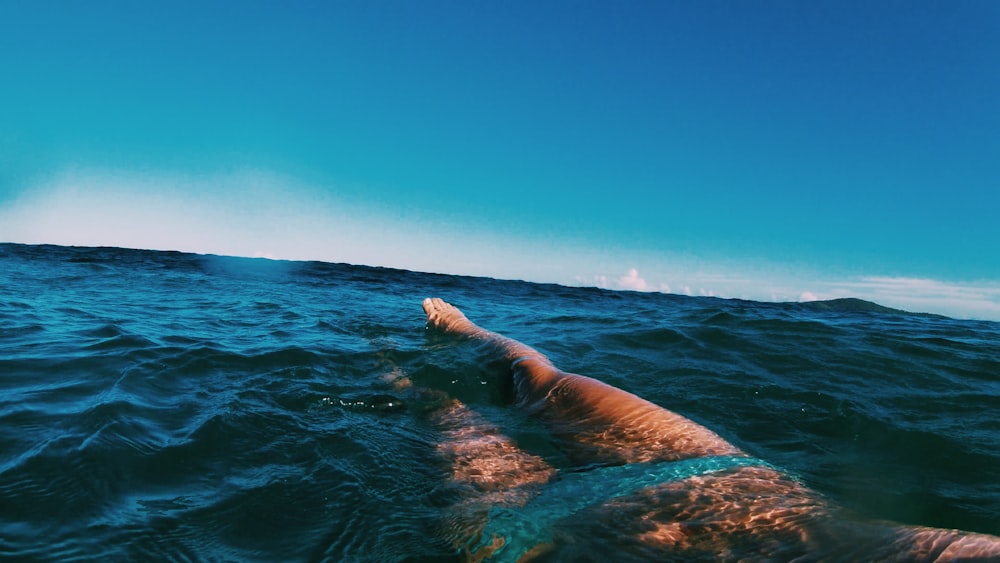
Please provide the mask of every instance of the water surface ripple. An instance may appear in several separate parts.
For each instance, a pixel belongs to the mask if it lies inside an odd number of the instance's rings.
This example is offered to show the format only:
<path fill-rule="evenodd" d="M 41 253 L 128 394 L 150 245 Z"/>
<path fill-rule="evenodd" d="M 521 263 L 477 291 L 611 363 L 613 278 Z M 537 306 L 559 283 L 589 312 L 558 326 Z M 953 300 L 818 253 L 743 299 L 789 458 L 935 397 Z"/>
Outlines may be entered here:
<path fill-rule="evenodd" d="M 625 388 L 706 425 L 754 455 L 786 469 L 864 517 L 1000 534 L 1000 324 L 876 310 L 853 303 L 825 307 L 606 291 L 318 263 L 283 262 L 130 250 L 0 245 L 0 557 L 45 559 L 286 560 L 449 560 L 457 556 L 439 534 L 454 493 L 446 485 L 449 469 L 434 452 L 440 437 L 426 415 L 436 404 L 414 388 L 437 389 L 476 407 L 540 449 L 556 449 L 536 426 L 505 405 L 501 370 L 482 361 L 475 349 L 425 332 L 420 299 L 436 294 L 455 302 L 480 324 L 536 346 L 561 366 Z M 404 374 L 415 383 L 412 389 L 397 389 L 388 382 Z"/>

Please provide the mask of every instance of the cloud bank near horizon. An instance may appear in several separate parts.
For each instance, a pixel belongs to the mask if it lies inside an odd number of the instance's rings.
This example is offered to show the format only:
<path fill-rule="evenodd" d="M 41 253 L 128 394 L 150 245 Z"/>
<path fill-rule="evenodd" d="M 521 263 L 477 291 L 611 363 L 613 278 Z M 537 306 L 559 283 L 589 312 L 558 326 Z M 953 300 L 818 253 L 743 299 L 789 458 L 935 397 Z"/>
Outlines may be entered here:
<path fill-rule="evenodd" d="M 386 206 L 375 208 L 337 199 L 319 190 L 279 175 L 252 170 L 211 176 L 158 176 L 79 170 L 53 177 L 0 209 L 0 241 L 85 246 L 111 246 L 297 260 L 316 260 L 389 267 L 448 274 L 483 276 L 569 285 L 780 302 L 825 300 L 852 296 L 903 310 L 1000 321 L 1000 281 L 958 282 L 912 277 L 867 276 L 833 279 L 820 272 L 806 273 L 733 261 L 714 264 L 696 263 L 668 255 L 639 258 L 620 252 L 598 252 L 558 241 L 540 241 L 516 234 L 478 231 L 467 223 Z"/>
<path fill-rule="evenodd" d="M 516 233 L 491 231 L 472 220 L 451 216 L 444 212 L 415 210 L 388 202 L 381 204 L 364 203 L 333 195 L 335 187 L 308 185 L 286 176 L 257 170 L 195 175 L 162 173 L 137 173 L 100 169 L 71 169 L 52 176 L 10 199 L 10 203 L 0 207 L 0 241 L 85 246 L 108 246 L 293 260 L 313 260 L 388 267 L 447 274 L 476 275 L 500 278 L 521 276 L 531 281 L 559 281 L 564 267 L 557 258 L 576 252 L 550 241 L 539 243 Z M 526 257 L 524 248 L 532 248 L 532 257 Z"/>
<path fill-rule="evenodd" d="M 678 286 L 679 291 L 673 291 L 667 281 L 648 281 L 633 267 L 619 277 L 603 275 L 577 277 L 574 285 L 593 285 L 604 289 L 653 292 L 777 302 L 810 302 L 852 297 L 874 302 L 881 305 L 919 313 L 935 313 L 958 318 L 1000 320 L 1000 282 L 961 283 L 921 278 L 870 276 L 839 280 L 821 279 L 782 280 L 778 279 L 749 279 L 744 276 L 728 276 L 677 273 L 676 278 L 688 278 Z"/>

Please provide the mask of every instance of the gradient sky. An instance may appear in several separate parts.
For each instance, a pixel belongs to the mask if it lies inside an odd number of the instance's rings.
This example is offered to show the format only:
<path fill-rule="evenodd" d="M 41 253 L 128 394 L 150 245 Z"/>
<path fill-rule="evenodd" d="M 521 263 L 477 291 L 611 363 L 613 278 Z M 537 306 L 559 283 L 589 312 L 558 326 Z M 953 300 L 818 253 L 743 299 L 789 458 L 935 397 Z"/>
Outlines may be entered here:
<path fill-rule="evenodd" d="M 344 262 L 578 285 L 790 301 L 855 296 L 906 309 L 1000 320 L 1000 3 L 992 1 L 532 2 L 146 2 L 0 1 L 0 241 L 117 246 Z"/>

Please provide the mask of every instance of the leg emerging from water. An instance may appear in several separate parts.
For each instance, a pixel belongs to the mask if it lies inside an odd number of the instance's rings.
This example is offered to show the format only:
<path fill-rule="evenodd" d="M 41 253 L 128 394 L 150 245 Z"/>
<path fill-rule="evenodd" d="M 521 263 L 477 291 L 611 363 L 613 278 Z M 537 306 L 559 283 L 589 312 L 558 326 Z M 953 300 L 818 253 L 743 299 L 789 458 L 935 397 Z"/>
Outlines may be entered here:
<path fill-rule="evenodd" d="M 429 419 L 440 435 L 436 453 L 450 465 L 447 492 L 449 510 L 438 531 L 447 542 L 464 554 L 467 561 L 479 561 L 491 558 L 498 549 L 506 548 L 511 552 L 510 538 L 487 525 L 492 511 L 508 509 L 513 510 L 527 503 L 557 472 L 545 459 L 522 449 L 495 424 L 467 405 L 439 390 L 421 388 L 416 390 L 424 399 L 438 406 L 428 412 Z M 398 390 L 411 388 L 413 382 L 401 373 L 395 371 L 385 375 L 384 380 Z M 523 547 L 524 554 L 539 553 L 547 548 L 544 537 Z"/>
<path fill-rule="evenodd" d="M 974 560 L 1000 560 L 1000 538 L 964 532 L 856 521 L 799 481 L 758 460 L 754 460 L 710 430 L 628 392 L 587 377 L 560 371 L 539 350 L 475 325 L 457 308 L 437 298 L 423 301 L 429 327 L 481 342 L 499 360 L 510 362 L 516 403 L 547 422 L 554 433 L 580 445 L 591 461 L 615 461 L 627 464 L 555 479 L 525 507 L 529 516 L 545 515 L 539 510 L 568 505 L 562 525 L 571 529 L 582 521 L 578 538 L 585 539 L 612 528 L 661 554 L 701 559 L 789 560 L 795 558 L 846 560 L 872 559 L 928 561 L 967 558 Z M 455 479 L 493 488 L 519 505 L 539 489 L 523 489 L 524 484 L 541 485 L 555 473 L 551 468 L 518 477 L 517 465 L 533 458 L 505 439 L 482 433 L 487 426 L 472 424 L 466 435 L 460 428 L 449 439 L 457 461 Z M 729 468 L 699 467 L 700 457 L 710 461 L 714 455 L 729 459 Z M 616 490 L 616 482 L 633 478 L 642 488 Z M 460 405 L 450 414 L 458 420 L 473 416 Z M 587 500 L 590 488 L 610 492 L 606 497 Z M 502 459 L 508 451 L 517 451 L 515 465 L 505 465 Z M 561 498 L 574 496 L 586 499 L 584 509 Z M 693 462 L 694 471 L 670 472 Z M 641 464 L 650 461 L 674 461 L 678 463 Z M 522 551 L 502 550 L 501 557 Z M 598 488 L 587 477 L 588 473 L 597 479 Z M 504 545 L 499 539 L 494 550 Z"/>
<path fill-rule="evenodd" d="M 511 361 L 516 404 L 548 421 L 556 436 L 571 436 L 573 441 L 593 459 L 630 463 L 657 460 L 675 460 L 708 456 L 736 456 L 745 455 L 737 448 L 703 426 L 628 392 L 588 377 L 564 372 L 555 367 L 546 356 L 523 343 L 484 329 L 471 322 L 459 309 L 437 298 L 428 298 L 422 302 L 430 327 L 480 341 L 491 347 L 498 358 Z"/>

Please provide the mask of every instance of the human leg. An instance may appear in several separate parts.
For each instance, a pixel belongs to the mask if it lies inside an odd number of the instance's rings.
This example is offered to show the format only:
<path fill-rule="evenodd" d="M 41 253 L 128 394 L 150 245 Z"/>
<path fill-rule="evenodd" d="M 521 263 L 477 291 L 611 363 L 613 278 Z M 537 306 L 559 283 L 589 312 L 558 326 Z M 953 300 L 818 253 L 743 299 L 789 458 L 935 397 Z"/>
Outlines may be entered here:
<path fill-rule="evenodd" d="M 544 355 L 528 345 L 482 328 L 472 322 L 458 309 L 440 299 L 429 299 L 423 302 L 429 326 L 488 344 L 500 358 L 510 362 L 517 404 L 547 421 L 556 436 L 571 436 L 574 447 L 589 452 L 595 459 L 629 463 L 641 461 L 686 459 L 694 457 L 724 455 L 744 455 L 739 449 L 701 425 L 628 392 L 588 377 L 559 370 Z"/>
<path fill-rule="evenodd" d="M 706 428 L 625 391 L 583 376 L 560 371 L 541 353 L 517 341 L 478 327 L 456 308 L 438 299 L 424 301 L 429 326 L 490 344 L 502 360 L 509 360 L 518 404 L 548 421 L 555 434 L 566 436 L 592 453 L 598 462 L 610 458 L 627 463 L 731 456 L 740 461 L 727 468 L 670 478 L 671 464 L 649 464 L 667 469 L 662 483 L 597 499 L 583 508 L 569 502 L 562 513 L 575 522 L 622 527 L 621 534 L 664 553 L 684 557 L 748 559 L 862 559 L 927 561 L 960 559 L 1000 561 L 1000 537 L 963 532 L 856 520 L 794 478 L 762 462 L 754 464 L 740 450 Z M 557 487 L 537 497 L 543 501 L 569 487 Z M 579 537 L 590 538 L 585 529 Z"/>

